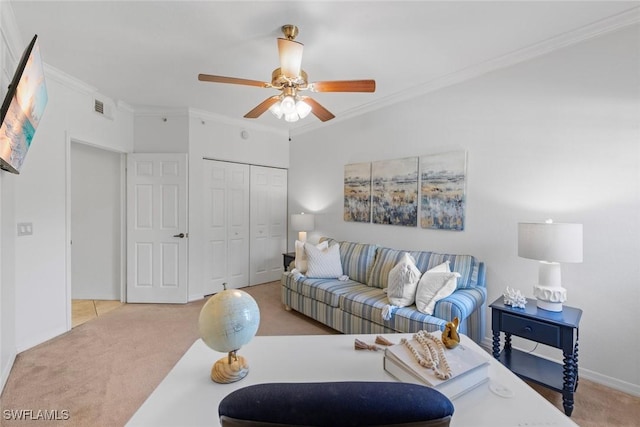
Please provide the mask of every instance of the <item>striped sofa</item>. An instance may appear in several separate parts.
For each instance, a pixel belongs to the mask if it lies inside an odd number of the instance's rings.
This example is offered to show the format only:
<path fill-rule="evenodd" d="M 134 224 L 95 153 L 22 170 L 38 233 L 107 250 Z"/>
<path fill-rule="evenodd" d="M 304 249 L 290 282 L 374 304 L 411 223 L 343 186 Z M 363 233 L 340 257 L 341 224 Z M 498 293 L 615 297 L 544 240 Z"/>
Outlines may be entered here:
<path fill-rule="evenodd" d="M 368 244 L 322 239 L 340 245 L 340 255 L 344 274 L 350 278 L 345 281 L 334 279 L 315 279 L 284 272 L 281 280 L 282 300 L 287 310 L 293 309 L 341 332 L 350 334 L 407 332 L 443 330 L 446 323 L 456 317 L 460 319 L 459 332 L 463 333 L 478 343 L 484 338 L 486 307 L 485 265 L 472 256 L 447 254 L 423 251 L 404 251 Z M 382 311 L 389 302 L 383 289 L 387 287 L 389 273 L 405 252 L 409 252 L 416 261 L 417 268 L 422 272 L 448 260 L 452 271 L 460 273 L 457 289 L 453 294 L 437 302 L 433 315 L 427 315 L 418 311 L 414 305 L 397 309 L 389 320 L 383 320 Z"/>

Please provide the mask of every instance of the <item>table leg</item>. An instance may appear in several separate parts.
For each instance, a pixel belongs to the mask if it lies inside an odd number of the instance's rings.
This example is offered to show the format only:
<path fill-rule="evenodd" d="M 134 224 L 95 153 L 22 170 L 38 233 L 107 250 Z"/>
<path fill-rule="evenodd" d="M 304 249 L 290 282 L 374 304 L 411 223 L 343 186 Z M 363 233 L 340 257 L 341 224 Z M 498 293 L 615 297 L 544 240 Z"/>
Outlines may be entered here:
<path fill-rule="evenodd" d="M 493 331 L 493 335 L 492 348 L 493 357 L 497 359 L 499 358 L 500 350 L 500 331 Z"/>
<path fill-rule="evenodd" d="M 563 379 L 564 379 L 562 395 L 563 395 L 563 405 L 565 414 L 570 417 L 574 406 L 574 401 L 573 397 L 575 389 L 577 373 L 576 359 L 573 353 L 563 353 L 564 361 Z"/>
<path fill-rule="evenodd" d="M 512 349 L 511 338 L 511 334 L 509 333 L 505 333 L 505 342 L 504 347 L 505 351 L 509 351 Z"/>

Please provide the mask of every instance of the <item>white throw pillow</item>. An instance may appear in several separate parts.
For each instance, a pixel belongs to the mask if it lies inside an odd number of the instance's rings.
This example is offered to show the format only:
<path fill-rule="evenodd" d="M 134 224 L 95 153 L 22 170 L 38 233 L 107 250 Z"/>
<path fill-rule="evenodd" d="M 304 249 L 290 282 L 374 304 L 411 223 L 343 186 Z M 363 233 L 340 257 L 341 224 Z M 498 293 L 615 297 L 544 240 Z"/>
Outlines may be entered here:
<path fill-rule="evenodd" d="M 429 272 L 451 272 L 450 267 L 450 263 L 449 261 L 445 261 L 445 262 L 438 265 L 426 271 Z"/>
<path fill-rule="evenodd" d="M 405 252 L 399 262 L 393 267 L 389 273 L 388 281 L 387 296 L 391 304 L 400 307 L 405 307 L 413 304 L 415 300 L 415 296 L 418 283 L 420 279 L 421 273 L 415 265 L 415 262 L 409 253 Z"/>
<path fill-rule="evenodd" d="M 308 266 L 306 253 L 304 249 L 305 242 L 299 240 L 295 240 L 295 261 L 294 263 L 295 267 L 300 273 L 305 274 L 307 271 Z M 328 249 L 328 242 L 324 241 L 316 245 L 316 248 L 321 249 Z"/>
<path fill-rule="evenodd" d="M 415 299 L 416 306 L 419 311 L 432 316 L 436 302 L 450 295 L 456 290 L 457 284 L 457 279 L 461 275 L 456 272 L 434 272 L 430 270 L 424 273 L 418 284 Z"/>
<path fill-rule="evenodd" d="M 325 249 L 320 249 L 313 245 L 306 242 L 304 246 L 306 252 L 308 268 L 306 274 L 308 278 L 338 278 L 343 275 L 343 271 L 340 257 L 339 246 L 337 243 Z"/>

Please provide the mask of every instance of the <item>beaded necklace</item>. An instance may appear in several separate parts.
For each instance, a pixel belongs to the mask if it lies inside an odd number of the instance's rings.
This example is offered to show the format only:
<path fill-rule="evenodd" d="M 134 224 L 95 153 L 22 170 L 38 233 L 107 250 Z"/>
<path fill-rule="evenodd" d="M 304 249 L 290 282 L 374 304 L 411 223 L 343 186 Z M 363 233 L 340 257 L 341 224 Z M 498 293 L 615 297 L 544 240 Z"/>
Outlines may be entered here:
<path fill-rule="evenodd" d="M 412 336 L 422 347 L 426 358 L 406 339 L 400 340 L 411 352 L 417 361 L 419 365 L 433 370 L 437 378 L 444 380 L 448 379 L 452 377 L 451 369 L 444 354 L 444 346 L 438 338 L 431 334 L 425 331 L 421 331 Z"/>

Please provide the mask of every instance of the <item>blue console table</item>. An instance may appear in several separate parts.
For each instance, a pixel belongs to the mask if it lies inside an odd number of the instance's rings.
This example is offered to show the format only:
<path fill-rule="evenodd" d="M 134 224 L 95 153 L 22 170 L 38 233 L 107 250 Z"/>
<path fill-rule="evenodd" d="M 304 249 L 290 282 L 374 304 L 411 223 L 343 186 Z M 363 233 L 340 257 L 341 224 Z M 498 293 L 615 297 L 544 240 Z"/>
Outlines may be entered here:
<path fill-rule="evenodd" d="M 489 306 L 492 310 L 492 327 L 493 337 L 492 348 L 493 356 L 518 376 L 563 394 L 563 407 L 567 416 L 571 415 L 574 405 L 573 396 L 578 384 L 578 350 L 579 324 L 582 313 L 580 309 L 564 306 L 562 312 L 554 312 L 537 308 L 535 299 L 528 299 L 525 308 L 515 308 L 504 304 L 501 296 Z M 520 351 L 512 348 L 511 339 L 513 335 L 561 349 L 563 353 L 563 364 L 559 364 L 526 352 Z M 500 337 L 502 331 L 505 335 L 504 348 L 500 349 Z"/>

